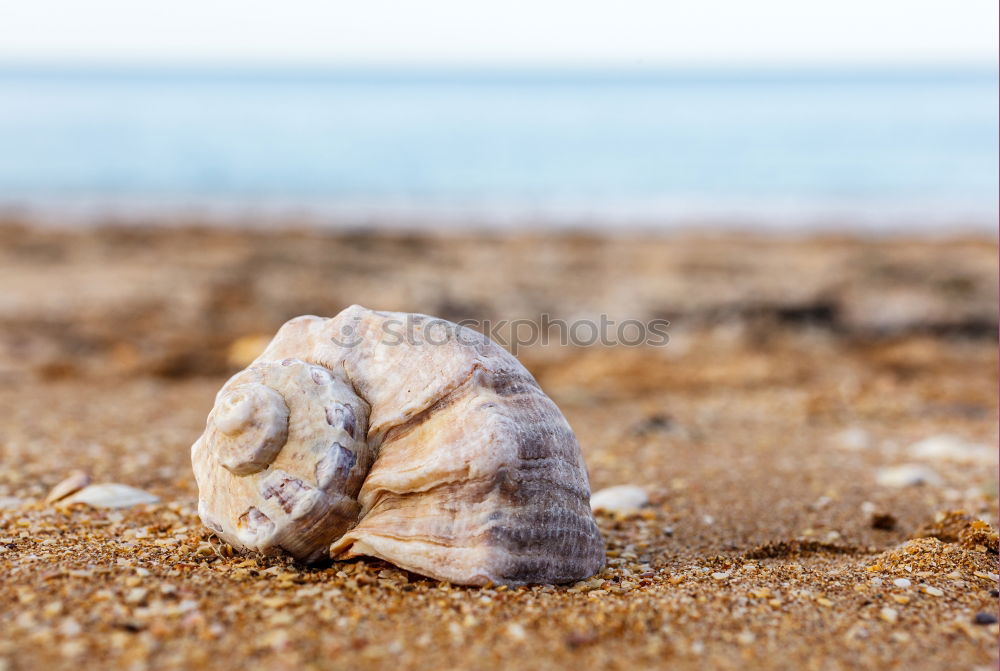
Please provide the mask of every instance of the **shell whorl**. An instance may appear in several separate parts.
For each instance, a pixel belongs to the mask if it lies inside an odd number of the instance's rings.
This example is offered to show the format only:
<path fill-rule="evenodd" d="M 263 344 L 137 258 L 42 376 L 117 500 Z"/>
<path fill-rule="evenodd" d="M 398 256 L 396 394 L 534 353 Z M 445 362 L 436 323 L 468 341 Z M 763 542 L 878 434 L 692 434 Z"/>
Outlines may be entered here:
<path fill-rule="evenodd" d="M 461 584 L 567 582 L 592 576 L 604 565 L 604 546 L 589 507 L 589 483 L 577 440 L 559 410 L 516 359 L 480 334 L 427 316 L 375 312 L 354 305 L 330 320 L 305 316 L 286 323 L 256 362 L 227 382 L 218 395 L 205 432 L 192 449 L 203 521 L 236 547 L 268 552 L 282 549 L 300 558 L 375 556 L 415 572 Z M 387 326 L 405 319 L 417 330 L 411 340 L 386 339 Z M 445 342 L 420 337 L 433 324 L 448 324 L 458 336 Z"/>
<path fill-rule="evenodd" d="M 219 394 L 204 433 L 192 448 L 192 458 L 199 487 L 199 512 L 204 523 L 234 546 L 267 553 L 282 550 L 304 560 L 315 560 L 327 555 L 327 546 L 356 523 L 359 506 L 355 498 L 373 459 L 364 437 L 368 408 L 344 379 L 326 369 L 295 359 L 258 363 L 230 379 Z"/>
<path fill-rule="evenodd" d="M 249 475 L 267 468 L 287 441 L 289 410 L 282 395 L 274 389 L 258 382 L 233 387 L 218 402 L 209 420 L 217 430 L 221 465 L 236 475 Z"/>

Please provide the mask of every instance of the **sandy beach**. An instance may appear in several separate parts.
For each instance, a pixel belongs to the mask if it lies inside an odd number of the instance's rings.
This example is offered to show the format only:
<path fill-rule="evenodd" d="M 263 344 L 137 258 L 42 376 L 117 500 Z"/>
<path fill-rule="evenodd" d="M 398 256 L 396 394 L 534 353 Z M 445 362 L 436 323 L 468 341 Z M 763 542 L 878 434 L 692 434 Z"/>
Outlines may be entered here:
<path fill-rule="evenodd" d="M 209 229 L 195 226 L 41 229 L 8 220 L 0 231 L 0 671 L 57 668 L 197 669 L 202 668 L 322 669 L 513 668 L 992 669 L 997 665 L 997 365 L 997 240 L 992 236 L 880 237 L 676 233 L 659 237 L 573 233 L 531 234 Z M 559 586 L 465 588 L 439 583 L 370 559 L 307 568 L 286 559 L 236 555 L 200 525 L 189 451 L 224 380 L 248 362 L 283 322 L 300 314 L 332 315 L 353 303 L 459 319 L 669 319 L 669 344 L 658 347 L 525 345 L 516 353 L 566 415 L 581 442 L 593 490 L 626 483 L 647 488 L 651 503 L 636 514 L 597 518 L 609 552 L 607 568 L 592 580 Z M 47 505 L 48 490 L 75 471 L 149 491 L 161 502 L 117 510 Z"/>

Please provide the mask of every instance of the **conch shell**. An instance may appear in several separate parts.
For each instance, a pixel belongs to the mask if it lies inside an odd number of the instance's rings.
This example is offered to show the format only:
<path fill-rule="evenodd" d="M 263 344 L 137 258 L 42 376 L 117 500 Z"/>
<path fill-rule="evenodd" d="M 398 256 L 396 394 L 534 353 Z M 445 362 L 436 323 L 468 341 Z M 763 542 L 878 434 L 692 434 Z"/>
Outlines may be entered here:
<path fill-rule="evenodd" d="M 560 583 L 588 578 L 604 567 L 604 546 L 589 506 L 589 481 L 578 443 L 566 420 L 524 367 L 511 355 L 475 331 L 423 315 L 377 312 L 354 305 L 333 318 L 300 317 L 285 323 L 263 353 L 246 369 L 232 377 L 219 392 L 204 433 L 192 447 L 192 461 L 199 489 L 199 513 L 204 523 L 236 548 L 266 553 L 285 552 L 306 561 L 374 556 L 413 572 L 462 585 Z"/>

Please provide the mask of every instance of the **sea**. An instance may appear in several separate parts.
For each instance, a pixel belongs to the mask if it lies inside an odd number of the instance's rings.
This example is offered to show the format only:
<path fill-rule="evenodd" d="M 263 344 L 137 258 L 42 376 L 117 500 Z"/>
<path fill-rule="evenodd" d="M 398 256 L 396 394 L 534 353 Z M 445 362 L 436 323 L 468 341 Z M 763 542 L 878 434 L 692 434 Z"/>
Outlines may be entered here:
<path fill-rule="evenodd" d="M 714 224 L 753 228 L 996 229 L 998 214 L 998 75 L 995 67 L 601 70 L 186 68 L 0 65 L 0 212 L 30 213 L 60 221 L 109 221 L 117 218 L 199 216 L 218 221 L 265 222 L 293 219 L 324 224 L 488 226 L 682 227 Z"/>

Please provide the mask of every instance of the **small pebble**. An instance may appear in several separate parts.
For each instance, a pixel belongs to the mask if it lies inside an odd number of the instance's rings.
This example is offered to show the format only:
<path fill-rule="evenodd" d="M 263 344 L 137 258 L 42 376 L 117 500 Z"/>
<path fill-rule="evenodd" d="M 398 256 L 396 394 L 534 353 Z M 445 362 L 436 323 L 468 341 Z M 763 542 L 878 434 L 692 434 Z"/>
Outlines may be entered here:
<path fill-rule="evenodd" d="M 860 427 L 851 427 L 842 431 L 833 438 L 838 446 L 844 449 L 857 451 L 867 449 L 871 444 L 871 439 L 867 431 Z"/>
<path fill-rule="evenodd" d="M 893 580 L 893 584 L 897 587 L 903 588 L 907 588 L 911 586 L 911 581 L 905 578 L 898 578 Z"/>
<path fill-rule="evenodd" d="M 828 506 L 833 500 L 828 496 L 820 496 L 810 507 L 814 510 L 820 510 Z"/>
<path fill-rule="evenodd" d="M 129 604 L 140 604 L 145 600 L 148 593 L 148 589 L 137 587 L 129 591 L 125 598 L 125 602 Z"/>
<path fill-rule="evenodd" d="M 878 530 L 889 531 L 895 530 L 898 522 L 892 514 L 886 513 L 874 513 L 871 518 L 871 527 Z"/>
<path fill-rule="evenodd" d="M 515 622 L 508 624 L 506 630 L 509 637 L 516 641 L 524 641 L 527 637 L 527 632 L 521 624 Z"/>
<path fill-rule="evenodd" d="M 940 589 L 935 587 L 929 586 L 924 586 L 924 592 L 932 596 L 937 596 L 939 597 L 944 595 L 944 592 Z"/>
<path fill-rule="evenodd" d="M 978 625 L 987 625 L 997 623 L 998 621 L 997 617 L 990 613 L 980 612 L 975 615 L 973 622 Z"/>

